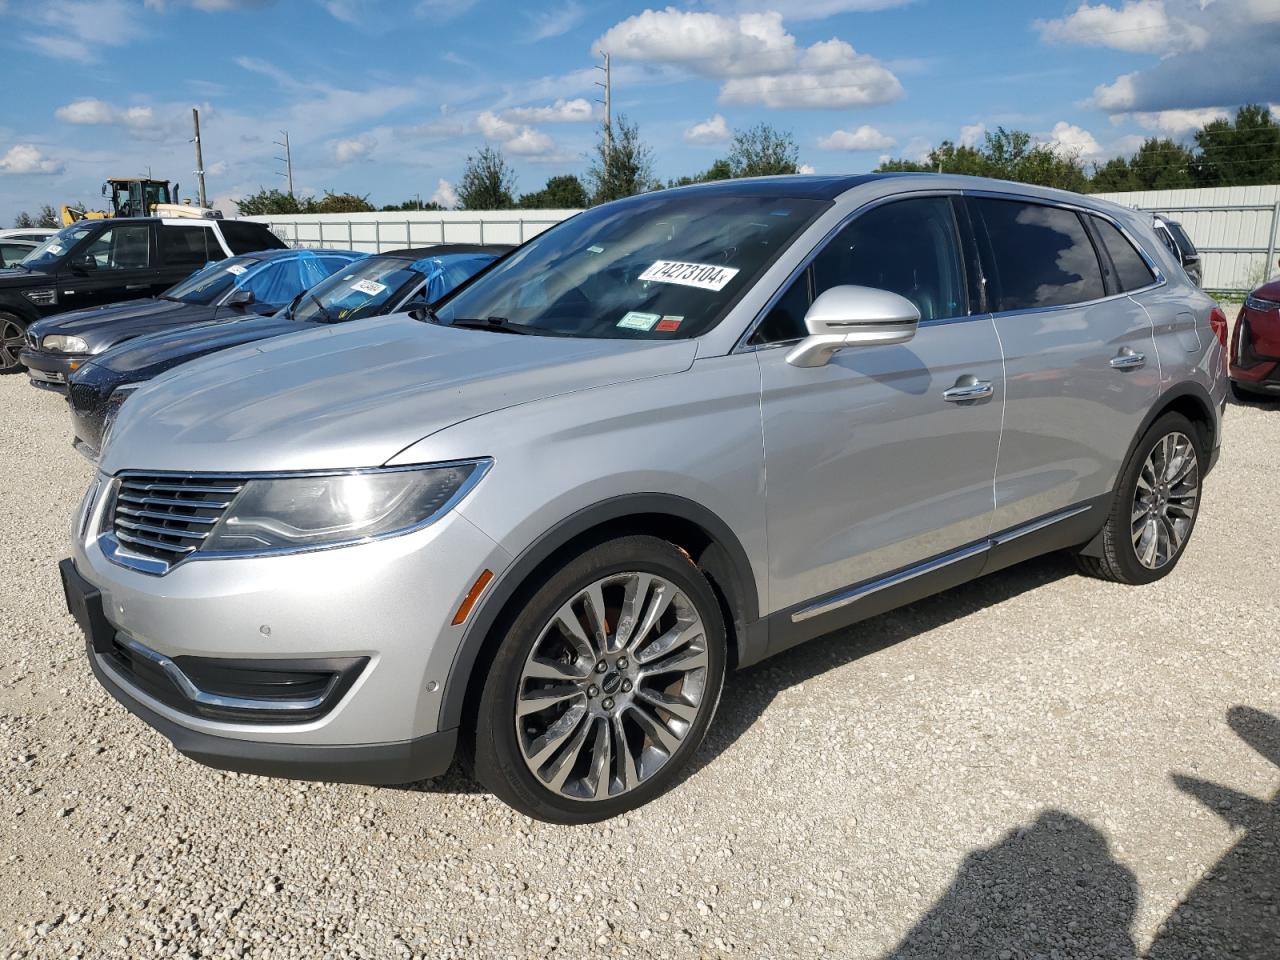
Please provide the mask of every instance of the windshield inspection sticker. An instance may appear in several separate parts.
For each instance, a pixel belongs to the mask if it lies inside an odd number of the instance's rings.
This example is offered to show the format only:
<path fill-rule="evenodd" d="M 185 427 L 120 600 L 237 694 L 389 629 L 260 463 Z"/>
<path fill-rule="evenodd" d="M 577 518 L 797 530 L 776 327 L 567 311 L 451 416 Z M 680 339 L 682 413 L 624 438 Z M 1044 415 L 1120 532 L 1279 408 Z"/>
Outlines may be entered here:
<path fill-rule="evenodd" d="M 366 279 L 362 279 L 351 284 L 351 289 L 364 293 L 371 296 L 375 296 L 387 289 L 385 285 Z"/>
<path fill-rule="evenodd" d="M 721 266 L 675 261 L 660 260 L 655 262 L 640 275 L 639 279 L 649 281 L 668 283 L 715 291 L 721 291 L 738 273 L 740 269 Z"/>
<path fill-rule="evenodd" d="M 645 331 L 651 330 L 661 319 L 661 315 L 650 313 L 631 311 L 623 316 L 621 320 L 617 323 L 617 327 L 627 329 Z"/>
<path fill-rule="evenodd" d="M 226 267 L 227 272 L 237 276 L 245 273 L 247 269 L 245 266 L 237 264 L 233 264 Z"/>
<path fill-rule="evenodd" d="M 50 245 L 47 249 L 47 253 L 56 255 L 63 252 L 63 247 L 59 244 L 54 243 Z"/>
<path fill-rule="evenodd" d="M 655 328 L 657 332 L 673 332 L 678 330 L 684 318 L 683 316 L 663 316 L 657 324 Z"/>

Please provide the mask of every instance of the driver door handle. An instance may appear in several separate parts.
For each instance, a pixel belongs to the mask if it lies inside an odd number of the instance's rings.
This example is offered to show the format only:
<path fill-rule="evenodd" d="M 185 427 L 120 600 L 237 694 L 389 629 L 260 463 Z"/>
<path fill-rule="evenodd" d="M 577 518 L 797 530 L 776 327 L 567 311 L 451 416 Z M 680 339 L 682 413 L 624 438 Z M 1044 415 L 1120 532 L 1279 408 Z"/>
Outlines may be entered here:
<path fill-rule="evenodd" d="M 149 288 L 150 284 L 144 283 L 138 283 L 136 284 L 127 284 L 125 287 L 126 290 L 138 290 L 145 289 Z"/>
<path fill-rule="evenodd" d="M 993 382 L 977 380 L 971 376 L 966 376 L 957 381 L 956 385 L 946 390 L 942 394 L 943 399 L 948 402 L 962 402 L 979 400 L 989 398 L 994 394 Z"/>
<path fill-rule="evenodd" d="M 1145 363 L 1146 359 L 1144 354 L 1138 353 L 1127 347 L 1122 349 L 1120 353 L 1109 361 L 1110 368 L 1121 370 L 1134 369 L 1142 367 Z"/>

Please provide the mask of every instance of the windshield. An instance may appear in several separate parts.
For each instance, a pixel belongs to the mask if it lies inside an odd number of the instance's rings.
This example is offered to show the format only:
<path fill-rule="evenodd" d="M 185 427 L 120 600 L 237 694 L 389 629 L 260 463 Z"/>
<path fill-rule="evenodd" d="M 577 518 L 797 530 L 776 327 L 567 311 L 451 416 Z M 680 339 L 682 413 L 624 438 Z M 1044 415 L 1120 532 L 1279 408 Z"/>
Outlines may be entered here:
<path fill-rule="evenodd" d="M 537 236 L 437 310 L 440 322 L 490 320 L 531 332 L 594 338 L 676 339 L 696 336 L 712 328 L 772 261 L 826 204 L 820 201 L 772 197 L 660 192 L 589 210 Z"/>
<path fill-rule="evenodd" d="M 413 269 L 413 264 L 401 258 L 384 258 L 373 256 L 338 272 L 315 286 L 298 300 L 291 313 L 292 318 L 299 320 L 344 321 L 375 315 L 383 311 L 383 307 L 395 304 L 424 278 L 422 274 Z"/>
<path fill-rule="evenodd" d="M 23 266 L 39 269 L 49 266 L 67 253 L 72 247 L 91 234 L 95 229 L 94 225 L 74 225 L 61 230 L 44 241 L 21 261 Z"/>
<path fill-rule="evenodd" d="M 252 257 L 236 257 L 209 264 L 161 294 L 163 298 L 191 304 L 207 305 L 213 303 L 229 290 L 244 274 L 262 261 Z"/>

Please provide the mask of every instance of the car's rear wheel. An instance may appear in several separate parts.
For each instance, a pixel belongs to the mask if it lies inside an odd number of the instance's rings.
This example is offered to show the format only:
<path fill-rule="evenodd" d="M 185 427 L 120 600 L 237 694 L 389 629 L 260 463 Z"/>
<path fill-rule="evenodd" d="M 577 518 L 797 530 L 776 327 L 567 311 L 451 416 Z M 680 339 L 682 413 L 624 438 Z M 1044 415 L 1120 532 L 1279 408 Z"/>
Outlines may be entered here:
<path fill-rule="evenodd" d="M 650 536 L 627 536 L 592 547 L 566 564 L 535 591 L 511 624 L 486 680 L 476 718 L 474 767 L 481 782 L 512 807 L 536 819 L 562 823 L 587 823 L 615 816 L 648 802 L 671 785 L 703 739 L 719 701 L 726 663 L 726 634 L 715 592 L 687 555 L 668 542 Z"/>
<path fill-rule="evenodd" d="M 1111 510 L 1101 535 L 1101 556 L 1077 556 L 1080 569 L 1090 576 L 1128 584 L 1146 584 L 1164 577 L 1175 567 L 1187 545 L 1196 522 L 1200 501 L 1202 468 L 1205 458 L 1196 428 L 1183 415 L 1171 412 L 1160 417 L 1145 434 L 1114 492 Z"/>
<path fill-rule="evenodd" d="M 18 355 L 24 346 L 25 336 L 25 325 L 21 319 L 11 314 L 0 312 L 0 374 L 17 372 L 23 368 Z"/>

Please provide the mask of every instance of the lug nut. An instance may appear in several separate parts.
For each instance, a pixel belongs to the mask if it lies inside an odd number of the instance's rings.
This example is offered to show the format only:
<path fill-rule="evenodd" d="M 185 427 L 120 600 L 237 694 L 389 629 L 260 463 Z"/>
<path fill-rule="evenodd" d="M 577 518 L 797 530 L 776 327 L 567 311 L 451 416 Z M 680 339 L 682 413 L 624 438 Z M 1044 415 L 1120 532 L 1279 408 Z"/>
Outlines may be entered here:
<path fill-rule="evenodd" d="M 629 661 L 624 657 L 617 661 L 616 665 L 618 669 L 626 670 L 629 666 Z"/>
<path fill-rule="evenodd" d="M 623 692 L 630 692 L 633 688 L 632 681 L 628 680 L 624 680 L 622 683 L 621 688 Z"/>
<path fill-rule="evenodd" d="M 600 691 L 596 685 L 592 684 L 587 689 L 587 694 L 589 698 L 594 698 L 599 695 Z"/>
<path fill-rule="evenodd" d="M 608 667 L 607 662 L 602 659 L 596 664 L 595 668 L 595 672 L 603 674 L 607 671 Z"/>
<path fill-rule="evenodd" d="M 614 706 L 614 701 L 611 697 L 606 697 L 601 704 L 602 708 L 606 710 L 612 710 Z"/>

